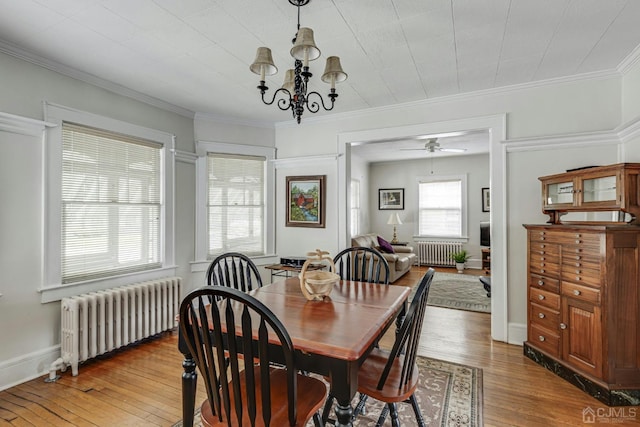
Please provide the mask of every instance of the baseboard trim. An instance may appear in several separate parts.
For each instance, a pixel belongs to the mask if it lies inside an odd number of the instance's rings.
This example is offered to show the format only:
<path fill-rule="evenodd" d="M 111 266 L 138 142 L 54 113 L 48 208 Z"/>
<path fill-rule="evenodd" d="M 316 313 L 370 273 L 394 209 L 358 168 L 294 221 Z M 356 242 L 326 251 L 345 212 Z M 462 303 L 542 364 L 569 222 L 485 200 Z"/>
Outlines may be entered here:
<path fill-rule="evenodd" d="M 51 347 L 40 350 L 12 359 L 0 363 L 0 391 L 31 380 L 43 375 L 48 374 L 50 365 L 60 356 L 60 345 Z"/>

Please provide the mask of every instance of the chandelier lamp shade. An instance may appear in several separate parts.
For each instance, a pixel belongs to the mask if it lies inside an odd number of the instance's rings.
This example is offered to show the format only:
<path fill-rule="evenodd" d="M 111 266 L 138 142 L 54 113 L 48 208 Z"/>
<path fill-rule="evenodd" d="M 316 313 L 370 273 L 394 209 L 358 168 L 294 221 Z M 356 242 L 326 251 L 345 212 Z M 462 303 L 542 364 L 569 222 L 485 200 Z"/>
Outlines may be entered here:
<path fill-rule="evenodd" d="M 343 70 L 338 56 L 329 56 L 326 60 L 325 70 L 321 77 L 322 81 L 330 85 L 329 99 L 328 106 L 321 94 L 315 91 L 308 91 L 308 82 L 313 75 L 309 68 L 309 62 L 318 59 L 322 51 L 315 45 L 313 29 L 305 27 L 300 27 L 300 7 L 308 4 L 311 0 L 290 0 L 288 1 L 298 9 L 298 19 L 297 30 L 290 53 L 294 60 L 294 67 L 285 72 L 283 85 L 274 92 L 270 101 L 266 95 L 268 88 L 265 83 L 265 77 L 276 74 L 278 70 L 273 60 L 270 47 L 258 47 L 254 62 L 250 66 L 251 71 L 260 76 L 260 83 L 257 87 L 260 91 L 264 104 L 270 105 L 277 101 L 276 105 L 283 111 L 290 109 L 294 118 L 299 124 L 305 109 L 312 113 L 317 113 L 321 107 L 326 111 L 332 111 L 337 96 L 335 84 L 347 80 L 347 75 Z"/>

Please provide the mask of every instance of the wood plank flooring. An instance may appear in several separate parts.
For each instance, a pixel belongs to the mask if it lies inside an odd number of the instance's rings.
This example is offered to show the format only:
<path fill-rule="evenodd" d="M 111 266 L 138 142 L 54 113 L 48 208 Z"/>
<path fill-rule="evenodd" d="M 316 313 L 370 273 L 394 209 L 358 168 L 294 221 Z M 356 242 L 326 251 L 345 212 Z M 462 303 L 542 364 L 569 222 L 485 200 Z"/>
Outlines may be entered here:
<path fill-rule="evenodd" d="M 69 369 L 57 383 L 45 384 L 42 377 L 0 392 L 0 426 L 170 426 L 181 418 L 181 388 L 182 358 L 177 349 L 177 331 L 163 334 L 159 337 L 83 364 L 78 377 L 72 377 Z M 595 422 L 622 425 L 638 425 L 638 407 L 612 410 L 534 363 L 522 355 L 522 347 L 491 341 L 490 336 L 490 315 L 428 306 L 421 344 L 422 355 L 483 368 L 483 411 L 485 426 L 574 426 L 583 424 L 583 409 L 592 408 L 600 418 Z M 427 269 L 415 267 L 412 271 L 395 284 L 415 284 Z M 205 390 L 199 384 L 198 395 L 199 402 L 205 397 Z M 478 270 L 466 270 L 470 274 L 483 274 Z M 384 344 L 392 341 L 392 337 L 385 337 Z"/>

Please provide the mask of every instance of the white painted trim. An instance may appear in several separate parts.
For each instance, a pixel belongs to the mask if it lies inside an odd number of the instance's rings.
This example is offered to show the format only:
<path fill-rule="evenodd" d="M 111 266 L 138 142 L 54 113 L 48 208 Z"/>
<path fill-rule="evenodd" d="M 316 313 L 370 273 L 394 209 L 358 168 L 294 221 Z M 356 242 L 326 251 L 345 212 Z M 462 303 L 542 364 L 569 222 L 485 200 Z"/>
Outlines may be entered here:
<path fill-rule="evenodd" d="M 334 164 L 339 155 L 319 155 L 317 156 L 309 156 L 286 158 L 278 159 L 274 159 L 273 162 L 276 168 L 287 167 L 296 167 L 313 165 L 317 165 L 321 163 L 329 163 Z"/>
<path fill-rule="evenodd" d="M 49 367 L 60 355 L 60 345 L 46 348 L 11 359 L 0 362 L 0 391 L 1 391 L 48 374 Z"/>
<path fill-rule="evenodd" d="M 274 122 L 270 121 L 250 120 L 238 118 L 234 118 L 216 114 L 197 112 L 194 118 L 195 121 L 204 121 L 212 123 L 216 123 L 226 125 L 237 125 L 255 128 L 266 129 L 274 129 L 275 127 Z"/>
<path fill-rule="evenodd" d="M 25 50 L 5 41 L 0 41 L 0 51 L 14 57 L 66 76 L 107 90 L 116 94 L 128 97 L 166 111 L 169 111 L 188 118 L 193 119 L 195 113 L 187 109 L 150 96 L 112 82 L 78 70 L 52 60 L 41 57 Z"/>
<path fill-rule="evenodd" d="M 638 117 L 620 126 L 616 129 L 618 137 L 624 143 L 634 138 L 640 137 L 640 117 Z"/>
<path fill-rule="evenodd" d="M 491 335 L 494 340 L 509 342 L 508 329 L 507 268 L 509 256 L 507 252 L 506 151 L 503 142 L 506 138 L 507 114 L 494 115 L 432 123 L 426 123 L 388 128 L 338 133 L 338 247 L 345 247 L 350 240 L 349 231 L 348 203 L 351 154 L 351 143 L 370 143 L 383 138 L 405 137 L 413 135 L 484 129 L 489 129 L 490 157 L 490 183 L 492 199 L 491 219 L 492 227 L 492 308 Z"/>
<path fill-rule="evenodd" d="M 29 136 L 36 136 L 40 137 L 43 135 L 43 131 L 48 127 L 55 127 L 56 124 L 30 118 L 24 117 L 2 112 L 0 112 L 0 131 L 26 135 Z"/>
<path fill-rule="evenodd" d="M 185 163 L 196 164 L 196 161 L 198 157 L 198 155 L 194 153 L 180 150 L 173 150 L 174 155 L 176 160 Z"/>
<path fill-rule="evenodd" d="M 527 325 L 518 323 L 509 323 L 508 327 L 509 329 L 509 338 L 508 343 L 515 345 L 523 346 L 523 342 L 527 340 Z"/>
<path fill-rule="evenodd" d="M 632 69 L 640 60 L 640 45 L 638 45 L 617 67 L 617 71 L 624 75 Z"/>

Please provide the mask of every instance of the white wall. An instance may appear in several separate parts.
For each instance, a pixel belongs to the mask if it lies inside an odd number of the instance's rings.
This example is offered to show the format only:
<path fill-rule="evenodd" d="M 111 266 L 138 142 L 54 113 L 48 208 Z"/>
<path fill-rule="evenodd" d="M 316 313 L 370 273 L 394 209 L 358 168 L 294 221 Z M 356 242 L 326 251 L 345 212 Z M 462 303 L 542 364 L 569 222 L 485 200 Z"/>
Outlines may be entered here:
<path fill-rule="evenodd" d="M 351 160 L 350 178 L 358 180 L 360 184 L 360 201 L 361 205 L 360 224 L 360 233 L 367 233 L 371 228 L 371 211 L 370 207 L 371 199 L 368 189 L 370 188 L 369 164 L 362 158 L 352 153 Z"/>
<path fill-rule="evenodd" d="M 0 130 L 0 151 L 2 182 L 0 196 L 3 201 L 0 217 L 0 297 L 0 389 L 47 371 L 50 362 L 59 357 L 60 327 L 60 301 L 42 304 L 37 289 L 42 286 L 43 242 L 44 199 L 43 184 L 45 179 L 42 154 L 45 142 L 41 136 L 27 136 L 5 129 Z M 163 131 L 176 135 L 176 149 L 184 151 L 193 151 L 193 122 L 191 118 L 151 106 L 65 76 L 4 54 L 0 54 L 0 73 L 2 80 L 0 87 L 0 112 L 38 120 L 43 118 L 43 100 Z M 189 282 L 189 261 L 193 259 L 193 221 L 194 169 L 192 164 L 178 161 L 176 165 L 176 256 L 178 274 Z"/>
<path fill-rule="evenodd" d="M 481 188 L 489 186 L 489 154 L 480 155 L 470 155 L 439 157 L 432 159 L 418 159 L 388 162 L 379 162 L 370 164 L 369 210 L 371 218 L 371 227 L 370 232 L 380 234 L 388 240 L 392 238 L 393 226 L 386 224 L 390 213 L 398 213 L 403 223 L 397 227 L 398 240 L 412 242 L 417 229 L 417 198 L 418 192 L 417 177 L 467 174 L 467 201 L 468 205 L 467 230 L 468 242 L 463 245 L 469 252 L 472 258 L 468 261 L 470 266 L 480 267 L 481 252 L 479 242 L 479 221 L 489 221 L 489 212 L 482 212 Z M 405 209 L 401 211 L 378 210 L 378 192 L 379 188 L 404 188 L 404 199 Z"/>

